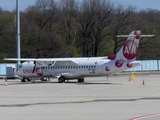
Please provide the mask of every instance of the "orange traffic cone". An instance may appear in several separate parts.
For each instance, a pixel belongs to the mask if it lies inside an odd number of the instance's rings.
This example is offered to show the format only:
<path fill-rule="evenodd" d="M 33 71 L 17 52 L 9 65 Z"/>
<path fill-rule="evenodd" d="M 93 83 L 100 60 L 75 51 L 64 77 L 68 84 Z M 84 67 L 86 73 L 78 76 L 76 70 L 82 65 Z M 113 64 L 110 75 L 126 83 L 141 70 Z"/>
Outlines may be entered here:
<path fill-rule="evenodd" d="M 131 81 L 131 77 L 129 75 L 129 81 Z"/>
<path fill-rule="evenodd" d="M 146 84 L 144 80 L 143 79 L 142 85 L 145 85 Z"/>
<path fill-rule="evenodd" d="M 7 76 L 5 79 L 5 86 L 8 86 Z"/>

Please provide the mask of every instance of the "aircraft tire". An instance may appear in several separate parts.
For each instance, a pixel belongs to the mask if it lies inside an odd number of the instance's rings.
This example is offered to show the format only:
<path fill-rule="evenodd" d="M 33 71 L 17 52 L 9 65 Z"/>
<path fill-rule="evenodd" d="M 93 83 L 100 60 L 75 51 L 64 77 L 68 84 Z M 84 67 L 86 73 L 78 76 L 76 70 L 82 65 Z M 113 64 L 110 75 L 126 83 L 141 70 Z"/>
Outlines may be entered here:
<path fill-rule="evenodd" d="M 78 80 L 79 83 L 84 82 L 84 78 L 81 78 L 79 79 Z"/>
<path fill-rule="evenodd" d="M 59 77 L 61 78 L 58 78 L 58 82 L 61 83 L 65 82 L 65 79 L 63 77 Z"/>
<path fill-rule="evenodd" d="M 22 82 L 26 82 L 25 78 L 24 78 L 20 81 Z"/>

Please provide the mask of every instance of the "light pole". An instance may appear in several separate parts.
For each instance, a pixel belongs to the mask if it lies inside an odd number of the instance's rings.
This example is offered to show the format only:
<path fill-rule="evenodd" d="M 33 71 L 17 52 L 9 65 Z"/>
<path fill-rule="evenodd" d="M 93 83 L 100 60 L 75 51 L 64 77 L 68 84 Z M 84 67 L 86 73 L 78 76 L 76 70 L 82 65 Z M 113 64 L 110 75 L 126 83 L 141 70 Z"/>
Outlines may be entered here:
<path fill-rule="evenodd" d="M 19 6 L 19 0 L 16 0 L 16 32 L 17 46 L 17 58 L 20 59 L 20 19 Z M 20 62 L 21 61 L 17 61 L 17 68 L 19 66 Z"/>

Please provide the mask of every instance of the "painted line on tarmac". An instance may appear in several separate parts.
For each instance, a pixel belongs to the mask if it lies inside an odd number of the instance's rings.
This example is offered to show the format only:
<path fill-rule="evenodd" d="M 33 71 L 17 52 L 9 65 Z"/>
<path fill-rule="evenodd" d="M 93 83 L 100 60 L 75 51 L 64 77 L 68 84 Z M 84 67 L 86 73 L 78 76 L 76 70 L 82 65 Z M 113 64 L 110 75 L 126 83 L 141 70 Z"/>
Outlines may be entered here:
<path fill-rule="evenodd" d="M 153 114 L 142 116 L 130 119 L 128 120 L 139 120 L 144 119 L 150 117 L 156 116 L 160 115 L 160 113 L 156 113 L 158 114 Z"/>
<path fill-rule="evenodd" d="M 91 88 L 94 90 L 105 90 L 110 88 Z"/>
<path fill-rule="evenodd" d="M 33 91 L 31 92 L 27 92 L 30 93 L 44 93 L 46 91 Z"/>
<path fill-rule="evenodd" d="M 104 102 L 117 101 L 135 101 L 139 99 L 96 99 L 94 100 L 72 100 L 72 102 Z"/>
<path fill-rule="evenodd" d="M 7 95 L 12 94 L 14 93 L 0 93 L 2 95 Z"/>
<path fill-rule="evenodd" d="M 76 89 L 69 89 L 67 90 L 61 90 L 62 92 L 66 92 L 70 91 L 68 92 L 73 91 L 73 92 L 76 91 L 76 92 L 80 90 Z"/>

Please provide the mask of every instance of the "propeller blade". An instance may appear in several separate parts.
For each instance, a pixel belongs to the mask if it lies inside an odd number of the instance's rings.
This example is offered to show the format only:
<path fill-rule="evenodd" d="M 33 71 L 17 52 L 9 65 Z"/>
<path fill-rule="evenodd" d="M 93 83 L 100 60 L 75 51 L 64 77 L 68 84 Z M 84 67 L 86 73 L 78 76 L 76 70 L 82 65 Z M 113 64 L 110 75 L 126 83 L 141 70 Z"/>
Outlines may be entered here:
<path fill-rule="evenodd" d="M 35 71 L 36 65 L 36 61 L 34 61 L 35 66 L 34 67 L 32 73 L 32 75 Z M 38 53 L 37 59 L 40 58 L 40 53 Z"/>
<path fill-rule="evenodd" d="M 32 74 L 35 72 L 36 64 L 33 69 Z"/>

